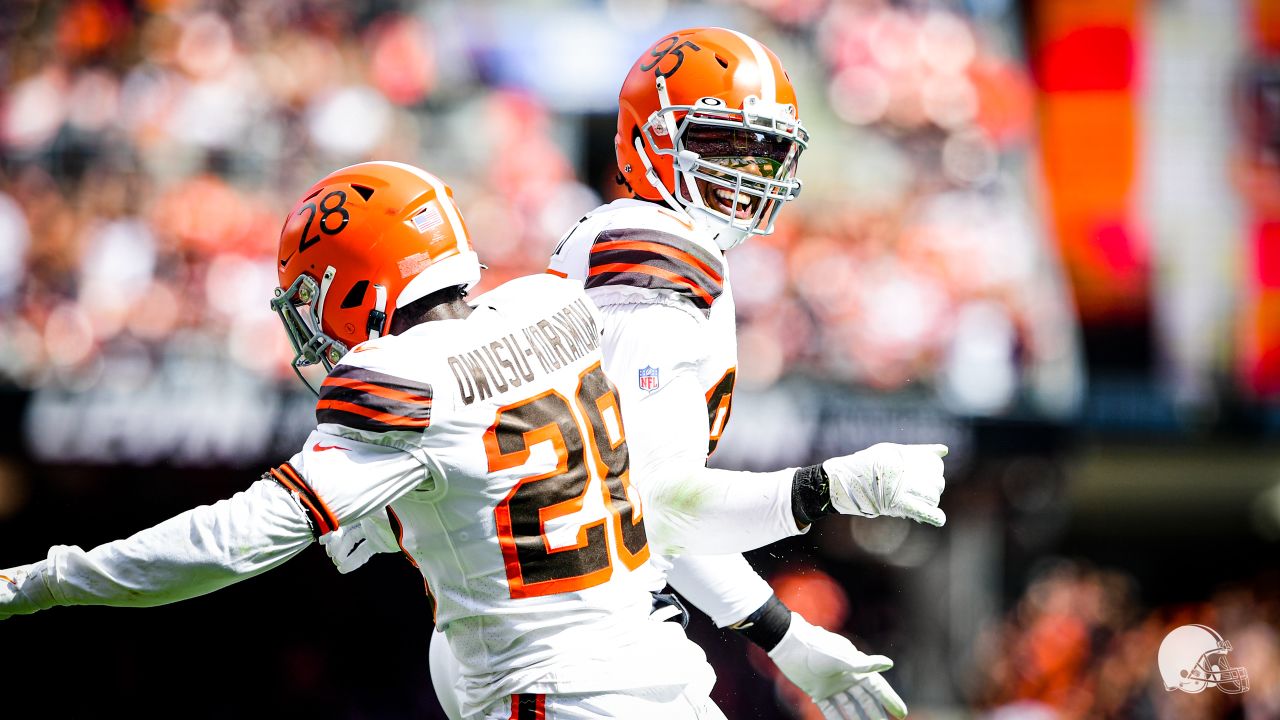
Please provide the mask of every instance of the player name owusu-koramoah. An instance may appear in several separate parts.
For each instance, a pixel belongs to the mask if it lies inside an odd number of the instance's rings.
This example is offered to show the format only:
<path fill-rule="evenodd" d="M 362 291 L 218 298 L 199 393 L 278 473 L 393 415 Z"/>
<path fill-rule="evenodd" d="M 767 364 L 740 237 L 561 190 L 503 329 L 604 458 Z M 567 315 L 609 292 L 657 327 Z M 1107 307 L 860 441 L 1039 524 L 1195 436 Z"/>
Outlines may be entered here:
<path fill-rule="evenodd" d="M 584 300 L 579 300 L 517 332 L 481 345 L 473 350 L 450 356 L 447 362 L 458 384 L 459 396 L 466 406 L 534 380 L 538 371 L 544 374 L 557 370 L 599 347 L 600 331 Z"/>

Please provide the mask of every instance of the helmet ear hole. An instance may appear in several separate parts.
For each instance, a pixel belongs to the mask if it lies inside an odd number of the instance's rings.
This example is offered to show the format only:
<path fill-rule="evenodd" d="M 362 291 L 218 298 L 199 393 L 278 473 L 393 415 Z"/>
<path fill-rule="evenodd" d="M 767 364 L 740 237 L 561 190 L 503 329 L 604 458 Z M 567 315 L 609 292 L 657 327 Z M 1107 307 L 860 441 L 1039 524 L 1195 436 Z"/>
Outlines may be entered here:
<path fill-rule="evenodd" d="M 346 309 L 360 306 L 363 302 L 365 294 L 369 285 L 369 280 L 360 280 L 353 286 L 344 298 L 340 306 L 341 309 Z"/>

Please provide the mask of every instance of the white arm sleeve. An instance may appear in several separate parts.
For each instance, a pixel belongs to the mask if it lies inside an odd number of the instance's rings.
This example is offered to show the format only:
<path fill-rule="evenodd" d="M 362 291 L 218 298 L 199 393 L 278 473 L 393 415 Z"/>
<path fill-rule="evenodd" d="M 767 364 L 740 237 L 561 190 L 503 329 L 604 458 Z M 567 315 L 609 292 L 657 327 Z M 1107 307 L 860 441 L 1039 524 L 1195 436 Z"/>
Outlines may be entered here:
<path fill-rule="evenodd" d="M 195 508 L 124 539 L 110 542 L 87 551 L 75 546 L 53 546 L 44 561 L 0 572 L 0 619 L 12 614 L 30 613 L 56 605 L 154 606 L 202 595 L 274 568 L 306 548 L 314 540 L 312 522 L 299 496 L 267 478 L 228 499 Z M 424 464 L 410 452 L 316 432 L 308 439 L 307 448 L 290 462 L 339 523 L 352 522 L 385 506 L 431 477 Z M 319 440 L 341 443 L 343 450 L 315 451 Z"/>
<path fill-rule="evenodd" d="M 271 569 L 305 549 L 313 540 L 305 515 L 285 491 L 272 481 L 260 479 L 243 492 L 213 504 L 194 508 L 125 539 L 109 542 L 87 551 L 75 546 L 53 546 L 44 560 L 15 572 L 6 590 L 0 587 L 0 616 L 30 612 L 57 605 L 155 606 L 205 594 Z"/>
<path fill-rule="evenodd" d="M 605 329 L 604 343 L 605 371 L 619 389 L 631 463 L 631 482 L 641 493 L 647 531 L 657 553 L 674 556 L 686 552 L 723 554 L 753 549 L 802 532 L 796 525 L 791 510 L 791 487 L 794 469 L 763 473 L 709 469 L 705 466 L 709 434 L 706 400 L 696 372 L 708 336 L 697 317 L 681 308 L 657 304 L 609 305 L 602 309 Z M 640 389 L 639 370 L 645 368 L 656 369 L 658 386 L 655 390 Z"/>
<path fill-rule="evenodd" d="M 712 619 L 716 626 L 723 628 L 742 620 L 760 608 L 774 593 L 771 587 L 750 565 L 741 554 L 726 555 L 686 555 L 675 559 L 667 580 L 679 593 Z"/>

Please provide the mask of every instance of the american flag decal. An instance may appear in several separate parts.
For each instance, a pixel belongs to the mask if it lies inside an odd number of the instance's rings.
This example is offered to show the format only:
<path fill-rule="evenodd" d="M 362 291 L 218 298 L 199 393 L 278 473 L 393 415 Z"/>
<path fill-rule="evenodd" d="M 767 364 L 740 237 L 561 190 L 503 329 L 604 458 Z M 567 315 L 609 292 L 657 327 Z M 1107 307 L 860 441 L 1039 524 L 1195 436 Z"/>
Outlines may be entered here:
<path fill-rule="evenodd" d="M 653 391 L 659 388 L 659 370 L 651 366 L 647 366 L 638 370 L 638 380 L 640 389 L 647 391 Z"/>
<path fill-rule="evenodd" d="M 439 211 L 433 207 L 428 207 L 427 209 L 412 218 L 412 222 L 419 233 L 425 233 L 434 228 L 443 224 L 443 220 Z"/>

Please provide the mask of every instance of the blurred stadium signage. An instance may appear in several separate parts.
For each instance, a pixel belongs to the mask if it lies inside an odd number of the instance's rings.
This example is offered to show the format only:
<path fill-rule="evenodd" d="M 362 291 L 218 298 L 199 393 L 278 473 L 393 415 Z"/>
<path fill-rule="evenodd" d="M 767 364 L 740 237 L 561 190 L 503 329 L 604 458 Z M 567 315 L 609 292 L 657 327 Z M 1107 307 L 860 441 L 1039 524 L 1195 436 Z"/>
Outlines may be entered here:
<path fill-rule="evenodd" d="M 296 451 L 314 424 L 314 396 L 228 368 L 189 368 L 181 374 L 161 374 L 134 388 L 97 387 L 78 391 L 45 387 L 28 393 L 16 391 L 5 395 L 5 415 L 21 426 L 12 428 L 9 437 L 21 437 L 22 449 L 41 462 L 59 464 L 218 466 L 243 467 L 286 456 Z M 860 393 L 842 386 L 794 378 L 764 389 L 741 388 L 734 393 L 732 421 L 712 460 L 713 466 L 775 469 L 859 450 L 877 442 L 944 443 L 951 447 L 951 459 L 961 461 L 972 453 L 974 431 L 971 422 L 951 415 L 930 399 Z"/>

